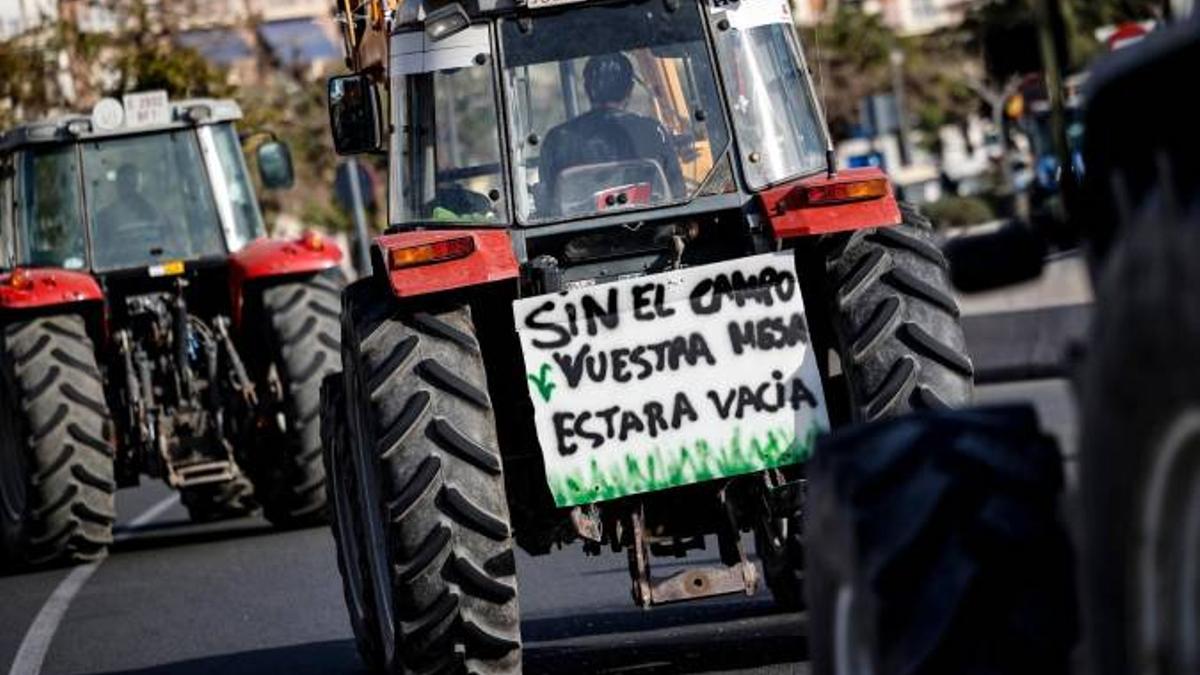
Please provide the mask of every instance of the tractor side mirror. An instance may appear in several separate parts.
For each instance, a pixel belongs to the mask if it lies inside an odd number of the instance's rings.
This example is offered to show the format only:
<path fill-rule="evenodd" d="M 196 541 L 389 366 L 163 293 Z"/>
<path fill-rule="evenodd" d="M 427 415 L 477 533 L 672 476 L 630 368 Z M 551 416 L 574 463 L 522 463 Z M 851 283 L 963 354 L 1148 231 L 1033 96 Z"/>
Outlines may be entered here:
<path fill-rule="evenodd" d="M 336 152 L 341 155 L 353 155 L 379 151 L 383 144 L 382 118 L 379 94 L 370 77 L 364 74 L 352 74 L 331 78 L 328 83 L 328 103 L 332 133 Z"/>
<path fill-rule="evenodd" d="M 264 187 L 271 190 L 292 188 L 295 181 L 294 169 L 291 154 L 287 145 L 277 140 L 270 140 L 259 145 L 256 151 L 257 165 L 261 181 Z"/>

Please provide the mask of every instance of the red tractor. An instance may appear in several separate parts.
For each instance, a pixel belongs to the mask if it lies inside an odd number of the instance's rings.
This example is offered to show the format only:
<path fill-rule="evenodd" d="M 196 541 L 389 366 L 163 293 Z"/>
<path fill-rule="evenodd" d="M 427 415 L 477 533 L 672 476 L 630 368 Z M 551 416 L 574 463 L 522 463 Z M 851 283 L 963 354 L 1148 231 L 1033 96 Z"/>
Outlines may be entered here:
<path fill-rule="evenodd" d="M 742 533 L 754 532 L 767 586 L 785 606 L 802 606 L 804 464 L 818 435 L 834 426 L 970 402 L 974 379 L 943 257 L 927 219 L 897 201 L 887 177 L 877 169 L 839 170 L 787 2 L 698 0 L 410 2 L 392 11 L 388 2 L 348 2 L 342 11 L 353 74 L 330 80 L 331 126 L 340 153 L 388 153 L 390 230 L 373 245 L 373 275 L 349 286 L 343 296 L 342 375 L 326 379 L 323 420 L 334 523 L 349 609 L 364 660 L 383 673 L 433 672 L 456 665 L 478 673 L 516 673 L 522 667 L 514 546 L 538 556 L 572 542 L 597 555 L 604 546 L 628 553 L 634 601 L 643 606 L 756 590 L 759 572 L 742 545 Z M 722 564 L 655 575 L 655 557 L 682 557 L 715 541 Z"/>
<path fill-rule="evenodd" d="M 158 91 L 101 102 L 92 114 L 37 122 L 0 133 L 0 470 L 0 570 L 97 559 L 112 541 L 115 489 L 137 484 L 141 474 L 162 479 L 178 490 L 194 521 L 244 515 L 261 504 L 268 519 L 283 526 L 320 521 L 326 508 L 317 416 L 320 378 L 339 367 L 338 297 L 344 284 L 338 247 L 315 233 L 291 240 L 268 240 L 235 125 L 242 112 L 232 101 L 200 100 L 170 102 Z M 291 157 L 283 144 L 268 140 L 257 147 L 257 165 L 267 188 L 292 184 Z"/>

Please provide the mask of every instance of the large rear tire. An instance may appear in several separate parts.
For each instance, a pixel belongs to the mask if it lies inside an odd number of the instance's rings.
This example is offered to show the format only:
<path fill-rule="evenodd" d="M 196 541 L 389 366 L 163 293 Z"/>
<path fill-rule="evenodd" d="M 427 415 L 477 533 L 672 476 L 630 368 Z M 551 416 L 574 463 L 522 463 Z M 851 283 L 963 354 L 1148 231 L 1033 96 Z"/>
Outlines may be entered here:
<path fill-rule="evenodd" d="M 927 413 L 867 425 L 838 434 L 822 443 L 809 467 L 809 546 L 810 651 L 815 675 L 1057 674 L 1069 672 L 1069 659 L 1076 632 L 1071 552 L 1058 509 L 1063 467 L 1054 440 L 1041 433 L 1031 407 Z"/>
<path fill-rule="evenodd" d="M 1200 212 L 1194 210 L 1189 218 L 1149 217 L 1129 226 L 1127 235 L 1115 244 L 1096 284 L 1096 314 L 1080 380 L 1081 417 L 1080 474 L 1085 545 L 1084 568 L 1091 671 L 1103 675 L 1200 673 L 1200 649 L 1196 629 L 1200 616 L 1200 358 L 1200 265 Z"/>
<path fill-rule="evenodd" d="M 351 286 L 344 297 L 343 344 L 348 419 L 360 488 L 365 536 L 361 547 L 367 553 L 386 671 L 399 674 L 461 669 L 488 675 L 518 673 L 521 669 L 519 619 L 513 544 L 496 430 L 483 362 L 469 307 L 451 304 L 401 309 L 388 290 L 369 278 Z"/>
<path fill-rule="evenodd" d="M 327 375 L 340 369 L 339 317 L 340 295 L 345 282 L 342 272 L 336 268 L 313 276 L 269 287 L 262 293 L 262 309 L 271 364 L 281 386 L 281 411 L 284 418 L 283 437 L 253 451 L 264 455 L 255 459 L 253 476 L 258 500 L 262 503 L 264 516 L 278 526 L 301 526 L 325 522 L 328 517 L 319 423 L 321 381 Z"/>
<path fill-rule="evenodd" d="M 973 365 L 968 355 L 960 319 L 960 311 L 947 274 L 948 264 L 938 246 L 929 221 L 913 207 L 902 203 L 903 224 L 893 228 L 858 231 L 831 241 L 825 261 L 830 284 L 829 311 L 841 368 L 847 382 L 852 421 L 867 422 L 912 412 L 968 406 L 973 396 Z"/>
<path fill-rule="evenodd" d="M 902 204 L 903 224 L 893 228 L 865 230 L 834 236 L 823 242 L 825 279 L 820 286 L 825 302 L 823 315 L 829 317 L 828 331 L 842 371 L 832 382 L 844 383 L 846 391 L 826 393 L 848 402 L 847 419 L 833 421 L 861 423 L 922 410 L 963 407 L 973 398 L 973 366 L 967 354 L 958 306 L 947 276 L 948 263 L 938 247 L 930 222 L 911 205 Z M 805 596 L 803 575 L 805 540 L 802 519 L 792 519 L 772 535 L 758 533 L 758 549 L 764 560 L 764 577 L 778 603 L 787 609 L 802 608 Z"/>
<path fill-rule="evenodd" d="M 77 315 L 57 315 L 2 325 L 0 349 L 0 569 L 6 572 L 28 567 L 94 561 L 103 557 L 112 541 L 115 487 L 110 417 L 93 349 L 83 318 Z"/>

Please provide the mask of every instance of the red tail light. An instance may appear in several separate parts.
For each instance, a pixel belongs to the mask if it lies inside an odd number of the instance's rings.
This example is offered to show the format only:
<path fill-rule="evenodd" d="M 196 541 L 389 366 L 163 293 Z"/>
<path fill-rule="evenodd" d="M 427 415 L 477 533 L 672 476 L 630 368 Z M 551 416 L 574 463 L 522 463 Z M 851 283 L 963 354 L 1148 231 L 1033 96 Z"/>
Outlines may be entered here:
<path fill-rule="evenodd" d="M 452 260 L 466 257 L 475 251 L 474 239 L 469 236 L 465 236 L 429 243 L 391 249 L 388 253 L 389 268 L 397 269 Z"/>
<path fill-rule="evenodd" d="M 22 268 L 15 268 L 12 272 L 8 281 L 8 285 L 13 289 L 25 291 L 32 289 L 34 285 L 34 281 L 32 275 L 26 270 Z"/>
<path fill-rule="evenodd" d="M 800 188 L 802 203 L 808 205 L 826 205 L 861 201 L 886 197 L 889 193 L 889 186 L 887 178 L 874 178 L 865 180 L 825 184 L 804 187 Z"/>
<path fill-rule="evenodd" d="M 326 246 L 325 238 L 320 234 L 314 231 L 306 231 L 301 237 L 300 242 L 304 247 L 311 251 L 318 252 L 323 251 Z"/>

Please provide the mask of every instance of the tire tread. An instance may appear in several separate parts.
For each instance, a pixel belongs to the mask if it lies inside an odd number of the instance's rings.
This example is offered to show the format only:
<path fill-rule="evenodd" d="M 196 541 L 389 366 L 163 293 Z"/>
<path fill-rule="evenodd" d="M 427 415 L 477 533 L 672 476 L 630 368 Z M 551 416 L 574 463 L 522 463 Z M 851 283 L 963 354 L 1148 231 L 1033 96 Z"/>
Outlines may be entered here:
<path fill-rule="evenodd" d="M 374 449 L 385 511 L 392 598 L 396 622 L 397 655 L 390 671 L 404 675 L 462 669 L 484 675 L 511 675 L 520 672 L 520 639 L 515 570 L 510 563 L 513 545 L 493 416 L 481 354 L 467 306 L 431 305 L 413 311 L 400 308 L 387 290 L 369 280 L 357 282 L 346 290 L 343 311 L 343 355 L 348 393 L 356 391 L 357 400 L 346 403 L 346 414 L 357 415 L 361 447 Z"/>
<path fill-rule="evenodd" d="M 0 393 L 0 424 L 6 415 L 13 415 L 25 446 L 12 449 L 25 453 L 28 497 L 26 517 L 13 538 L 0 540 L 0 570 L 89 562 L 103 558 L 112 539 L 112 527 L 115 516 L 114 448 L 110 439 L 111 419 L 93 346 L 82 315 L 60 314 L 0 325 Z"/>

